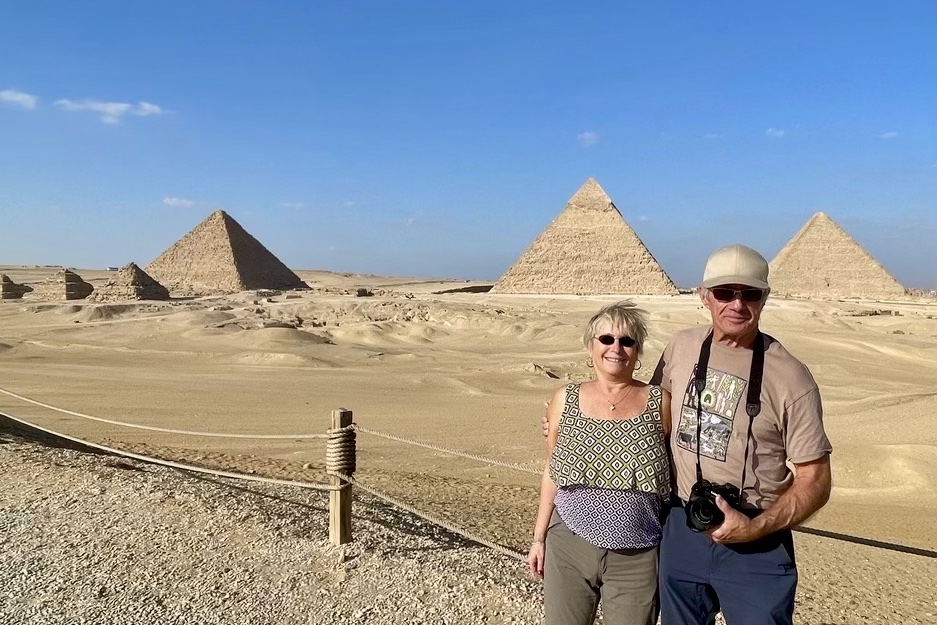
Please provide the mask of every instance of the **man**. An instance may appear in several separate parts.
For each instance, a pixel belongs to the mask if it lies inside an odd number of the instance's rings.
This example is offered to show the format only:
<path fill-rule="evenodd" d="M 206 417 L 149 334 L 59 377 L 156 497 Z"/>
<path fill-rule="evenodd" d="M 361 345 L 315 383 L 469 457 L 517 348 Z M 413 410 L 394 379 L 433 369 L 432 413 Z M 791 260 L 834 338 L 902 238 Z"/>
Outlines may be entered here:
<path fill-rule="evenodd" d="M 771 337 L 760 332 L 759 321 L 769 293 L 768 264 L 757 251 L 739 244 L 719 249 L 709 257 L 698 293 L 711 318 L 711 325 L 679 331 L 666 346 L 651 382 L 664 388 L 664 406 L 670 406 L 673 425 L 670 440 L 674 480 L 673 506 L 665 525 L 660 551 L 659 587 L 662 625 L 712 625 L 720 609 L 729 625 L 786 625 L 792 623 L 797 578 L 791 529 L 819 510 L 828 500 L 831 488 L 830 443 L 824 431 L 819 390 L 808 369 Z"/>
<path fill-rule="evenodd" d="M 830 443 L 824 431 L 819 390 L 808 369 L 771 337 L 760 332 L 759 322 L 769 291 L 767 262 L 757 251 L 739 244 L 719 249 L 709 257 L 698 293 L 712 320 L 711 327 L 696 327 L 676 333 L 664 350 L 652 380 L 671 395 L 672 434 L 670 442 L 675 479 L 674 506 L 665 525 L 660 555 L 660 594 L 663 625 L 710 624 L 721 609 L 728 624 L 791 624 L 797 578 L 791 529 L 819 510 L 828 500 L 831 488 Z M 735 508 L 723 496 L 734 500 Z"/>

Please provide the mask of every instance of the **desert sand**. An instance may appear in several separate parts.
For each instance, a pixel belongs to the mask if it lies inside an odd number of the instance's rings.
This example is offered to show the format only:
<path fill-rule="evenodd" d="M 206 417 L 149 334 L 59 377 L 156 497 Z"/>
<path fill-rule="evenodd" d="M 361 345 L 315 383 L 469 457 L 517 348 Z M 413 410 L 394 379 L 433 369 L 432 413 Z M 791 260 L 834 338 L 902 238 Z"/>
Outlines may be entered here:
<path fill-rule="evenodd" d="M 104 304 L 81 301 L 43 301 L 33 296 L 0 302 L 0 388 L 55 406 L 103 418 L 158 427 L 223 433 L 294 434 L 325 432 L 332 408 L 349 408 L 360 426 L 533 468 L 543 465 L 543 444 L 538 425 L 544 402 L 559 385 L 589 378 L 581 342 L 582 326 L 593 312 L 616 297 L 508 295 L 482 292 L 491 283 L 423 280 L 296 270 L 311 291 L 272 293 L 248 291 L 228 296 Z M 932 415 L 937 411 L 937 301 L 922 299 L 820 301 L 771 298 L 761 325 L 810 367 L 821 388 L 833 453 L 834 491 L 829 505 L 806 524 L 819 529 L 933 550 L 937 544 L 937 432 Z M 525 549 L 536 506 L 538 477 L 362 434 L 358 435 L 357 478 L 416 506 L 514 548 Z M 151 432 L 104 424 L 43 408 L 0 394 L 0 410 L 57 431 L 114 447 L 215 468 L 309 481 L 325 481 L 323 441 L 224 439 Z M 921 568 L 937 573 L 933 560 L 863 547 L 861 567 L 849 563 L 860 547 L 800 534 L 797 548 L 805 571 L 798 611 L 833 619 L 840 603 L 856 614 L 875 614 L 883 596 L 904 588 L 899 613 L 928 622 L 937 611 L 930 583 L 921 579 Z M 651 313 L 650 337 L 637 376 L 648 378 L 671 332 L 709 320 L 695 295 L 631 297 Z M 1 267 L 16 283 L 40 282 L 53 268 Z M 92 285 L 104 284 L 109 272 L 75 270 Z M 372 296 L 356 297 L 358 288 L 368 289 Z"/>

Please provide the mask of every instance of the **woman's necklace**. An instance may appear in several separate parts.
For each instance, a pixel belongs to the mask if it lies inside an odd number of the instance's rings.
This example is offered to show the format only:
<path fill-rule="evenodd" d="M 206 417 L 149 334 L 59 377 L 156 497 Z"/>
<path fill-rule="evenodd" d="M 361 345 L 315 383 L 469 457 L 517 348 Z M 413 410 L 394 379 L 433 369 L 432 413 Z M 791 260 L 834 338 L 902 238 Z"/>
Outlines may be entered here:
<path fill-rule="evenodd" d="M 634 386 L 634 385 L 629 384 L 628 389 L 622 397 L 616 402 L 612 402 L 604 392 L 600 385 L 600 390 L 605 398 L 609 404 L 609 411 L 615 411 L 617 405 L 621 403 L 630 393 Z"/>

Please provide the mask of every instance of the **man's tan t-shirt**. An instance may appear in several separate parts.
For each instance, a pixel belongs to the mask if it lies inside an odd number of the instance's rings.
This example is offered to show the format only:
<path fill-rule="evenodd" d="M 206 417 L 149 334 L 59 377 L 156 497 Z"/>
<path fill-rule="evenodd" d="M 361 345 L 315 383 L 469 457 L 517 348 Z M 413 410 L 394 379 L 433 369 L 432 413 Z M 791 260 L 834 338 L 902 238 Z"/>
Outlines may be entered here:
<path fill-rule="evenodd" d="M 821 401 L 818 387 L 808 369 L 773 338 L 765 336 L 765 360 L 761 396 L 761 412 L 753 419 L 751 439 L 748 444 L 748 460 L 742 497 L 743 507 L 768 508 L 790 485 L 794 477 L 786 461 L 796 464 L 816 460 L 831 452 L 832 448 L 823 426 Z M 753 351 L 746 349 L 729 347 L 713 341 L 702 399 L 702 424 L 700 434 L 700 459 L 704 479 L 720 484 L 727 483 L 740 486 L 749 422 L 745 407 Z M 652 381 L 671 393 L 672 434 L 671 445 L 679 498 L 687 500 L 696 478 L 697 395 L 694 380 L 701 344 L 712 328 L 704 326 L 677 332 L 665 348 Z"/>

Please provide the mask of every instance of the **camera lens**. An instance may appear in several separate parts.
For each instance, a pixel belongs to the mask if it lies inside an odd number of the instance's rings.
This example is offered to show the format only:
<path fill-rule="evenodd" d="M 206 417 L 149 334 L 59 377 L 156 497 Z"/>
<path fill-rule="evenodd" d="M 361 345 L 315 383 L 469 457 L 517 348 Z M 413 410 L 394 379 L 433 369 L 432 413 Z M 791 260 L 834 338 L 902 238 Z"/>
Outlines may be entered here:
<path fill-rule="evenodd" d="M 703 532 L 717 525 L 721 524 L 724 520 L 724 515 L 712 499 L 706 498 L 702 498 L 691 502 L 686 506 L 687 522 L 688 526 L 693 530 L 697 532 Z"/>

